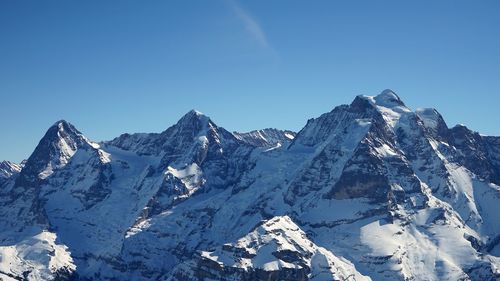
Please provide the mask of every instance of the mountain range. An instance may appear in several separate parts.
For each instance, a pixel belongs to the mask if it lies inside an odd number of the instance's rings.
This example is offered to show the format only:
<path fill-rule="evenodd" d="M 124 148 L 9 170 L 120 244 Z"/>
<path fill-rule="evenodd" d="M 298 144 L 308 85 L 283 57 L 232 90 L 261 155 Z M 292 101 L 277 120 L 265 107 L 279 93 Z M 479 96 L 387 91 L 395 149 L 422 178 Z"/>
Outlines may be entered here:
<path fill-rule="evenodd" d="M 18 164 L 7 161 L 0 162 L 0 280 L 357 280 L 500 280 L 500 137 L 482 135 L 461 125 L 449 128 L 440 114 L 432 108 L 410 110 L 392 90 L 386 90 L 375 96 L 358 96 L 348 105 L 339 105 L 329 112 L 311 120 L 297 133 L 288 130 L 264 129 L 245 133 L 231 132 L 217 125 L 207 116 L 195 110 L 188 112 L 174 125 L 160 133 L 124 134 L 110 141 L 93 142 L 67 121 L 61 120 L 50 127 L 28 159 Z"/>

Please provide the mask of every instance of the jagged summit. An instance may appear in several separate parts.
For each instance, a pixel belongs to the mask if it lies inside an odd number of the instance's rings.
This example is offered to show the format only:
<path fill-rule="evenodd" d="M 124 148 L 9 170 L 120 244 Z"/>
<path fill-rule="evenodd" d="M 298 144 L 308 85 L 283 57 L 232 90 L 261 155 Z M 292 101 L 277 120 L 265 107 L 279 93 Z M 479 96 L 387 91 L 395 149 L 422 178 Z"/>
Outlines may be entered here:
<path fill-rule="evenodd" d="M 195 109 L 191 109 L 187 114 L 193 114 L 199 116 L 204 116 L 205 114 L 200 111 L 199 111 Z"/>
<path fill-rule="evenodd" d="M 22 168 L 22 166 L 18 164 L 8 161 L 1 161 L 0 164 L 0 179 L 5 179 L 10 177 L 15 174 L 20 172 Z"/>
<path fill-rule="evenodd" d="M 44 179 L 53 173 L 54 169 L 60 168 L 65 166 L 78 149 L 92 147 L 87 138 L 71 124 L 64 120 L 59 120 L 50 127 L 42 138 L 32 154 L 27 160 L 25 166 L 22 170 L 16 185 L 25 185 L 36 184 L 40 179 Z"/>
<path fill-rule="evenodd" d="M 7 160 L 2 160 L 4 161 L 0 161 L 0 168 L 14 168 L 16 169 L 21 167 L 21 165 Z"/>
<path fill-rule="evenodd" d="M 296 134 L 295 132 L 288 130 L 281 130 L 273 128 L 265 128 L 267 129 L 255 130 L 243 133 L 237 132 L 233 132 L 233 134 L 237 139 L 256 147 L 273 147 L 280 146 L 288 142 L 290 142 L 295 138 Z"/>
<path fill-rule="evenodd" d="M 199 111 L 193 109 L 188 112 L 179 119 L 179 120 L 174 126 L 178 132 L 178 133 L 182 133 L 186 131 L 190 131 L 195 134 L 199 133 L 200 131 L 208 129 L 210 127 L 216 127 L 209 117 Z"/>
<path fill-rule="evenodd" d="M 196 119 L 203 120 L 210 119 L 208 116 L 201 112 L 195 109 L 193 109 L 187 112 L 187 113 L 183 115 L 179 121 L 187 119 Z"/>
<path fill-rule="evenodd" d="M 57 121 L 53 123 L 54 124 L 50 127 L 55 126 L 66 126 L 70 127 L 68 126 L 74 127 L 71 123 L 63 119 L 61 119 Z"/>
<path fill-rule="evenodd" d="M 56 141 L 62 138 L 72 138 L 76 142 L 80 143 L 85 142 L 86 139 L 80 131 L 72 124 L 65 120 L 59 120 L 52 125 L 46 132 L 44 136 L 39 143 L 45 142 Z"/>

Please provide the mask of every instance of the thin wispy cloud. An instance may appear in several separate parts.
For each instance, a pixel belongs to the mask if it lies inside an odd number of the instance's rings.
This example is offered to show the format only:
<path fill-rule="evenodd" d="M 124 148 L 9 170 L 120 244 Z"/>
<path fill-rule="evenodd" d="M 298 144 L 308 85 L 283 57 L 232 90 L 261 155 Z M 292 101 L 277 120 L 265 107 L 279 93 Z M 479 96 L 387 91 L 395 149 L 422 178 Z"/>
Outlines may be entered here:
<path fill-rule="evenodd" d="M 234 0 L 228 0 L 229 4 L 238 18 L 242 23 L 245 29 L 249 34 L 261 47 L 266 48 L 270 48 L 270 46 L 265 33 L 262 29 L 260 25 L 255 18 L 252 17 L 251 14 L 244 10 L 238 2 Z"/>

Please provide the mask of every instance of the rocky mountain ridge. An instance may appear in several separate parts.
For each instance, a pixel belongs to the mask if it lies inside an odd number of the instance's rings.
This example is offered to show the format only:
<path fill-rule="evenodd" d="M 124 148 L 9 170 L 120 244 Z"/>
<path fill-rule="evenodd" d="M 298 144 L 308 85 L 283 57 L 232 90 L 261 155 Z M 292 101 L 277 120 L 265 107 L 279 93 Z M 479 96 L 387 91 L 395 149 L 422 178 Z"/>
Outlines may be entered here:
<path fill-rule="evenodd" d="M 113 140 L 99 143 L 92 142 L 66 121 L 58 121 L 48 131 L 24 165 L 0 162 L 0 277 L 9 280 L 333 280 L 497 280 L 500 276 L 500 158 L 500 137 L 480 135 L 463 126 L 448 128 L 442 116 L 434 109 L 410 110 L 392 90 L 386 90 L 376 96 L 357 96 L 350 105 L 342 105 L 308 122 L 298 133 L 274 129 L 259 130 L 246 133 L 229 132 L 198 111 L 190 111 L 174 125 L 161 133 L 141 134 L 124 134 Z"/>

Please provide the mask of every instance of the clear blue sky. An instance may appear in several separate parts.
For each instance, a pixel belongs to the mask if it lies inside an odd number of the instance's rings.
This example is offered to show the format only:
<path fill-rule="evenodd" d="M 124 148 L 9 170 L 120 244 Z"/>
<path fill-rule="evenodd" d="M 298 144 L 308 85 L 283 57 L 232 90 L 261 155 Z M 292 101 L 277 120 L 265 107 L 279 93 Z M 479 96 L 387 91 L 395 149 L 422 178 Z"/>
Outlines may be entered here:
<path fill-rule="evenodd" d="M 500 1 L 238 1 L 224 0 L 202 1 L 30 1 L 2 0 L 0 6 L 0 159 L 19 161 L 28 157 L 48 127 L 59 119 L 67 119 L 92 140 L 107 140 L 126 132 L 160 132 L 176 122 L 184 113 L 194 108 L 206 113 L 219 125 L 229 130 L 244 131 L 267 127 L 299 130 L 307 119 L 328 111 L 337 105 L 351 102 L 356 94 L 374 95 L 386 88 L 392 88 L 412 108 L 435 107 L 442 113 L 449 126 L 462 123 L 483 134 L 500 135 Z"/>

